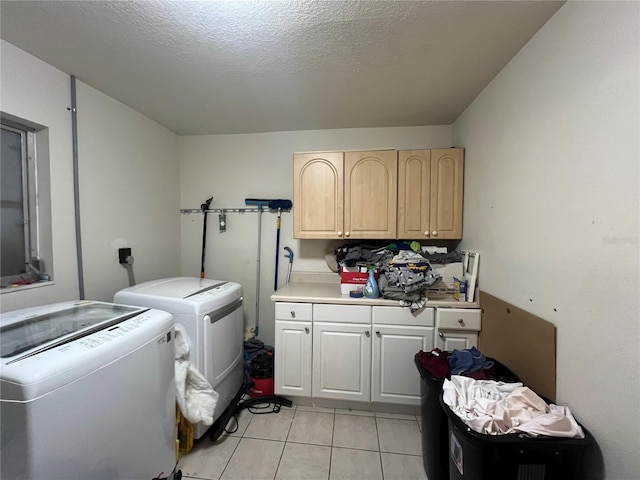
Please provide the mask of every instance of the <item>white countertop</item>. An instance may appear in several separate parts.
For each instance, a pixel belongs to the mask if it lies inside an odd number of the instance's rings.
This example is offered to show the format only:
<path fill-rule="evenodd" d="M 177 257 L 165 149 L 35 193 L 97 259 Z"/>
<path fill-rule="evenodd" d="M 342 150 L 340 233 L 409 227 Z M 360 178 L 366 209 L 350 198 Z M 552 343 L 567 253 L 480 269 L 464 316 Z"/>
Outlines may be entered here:
<path fill-rule="evenodd" d="M 318 274 L 314 279 L 314 275 L 306 276 L 293 276 L 289 284 L 279 289 L 271 295 L 271 300 L 275 302 L 316 303 L 375 305 L 398 306 L 399 302 L 395 300 L 388 300 L 381 297 L 376 299 L 364 297 L 360 298 L 353 298 L 348 295 L 342 295 L 340 289 L 339 276 L 335 275 L 331 278 L 330 274 Z M 451 296 L 443 295 L 428 298 L 426 306 L 431 307 L 480 308 L 476 302 L 461 302 L 456 300 Z"/>

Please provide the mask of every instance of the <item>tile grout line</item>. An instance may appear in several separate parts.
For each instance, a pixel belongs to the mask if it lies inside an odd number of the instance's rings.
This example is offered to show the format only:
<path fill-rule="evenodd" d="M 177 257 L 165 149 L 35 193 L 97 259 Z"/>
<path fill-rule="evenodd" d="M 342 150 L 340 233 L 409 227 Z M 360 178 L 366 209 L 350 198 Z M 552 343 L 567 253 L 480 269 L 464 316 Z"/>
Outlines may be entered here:
<path fill-rule="evenodd" d="M 251 417 L 246 427 L 240 436 L 240 438 L 236 446 L 231 454 L 217 480 L 221 480 L 230 463 L 233 456 L 239 448 L 240 444 L 245 437 L 244 436 L 253 417 Z M 237 428 L 240 429 L 240 413 L 236 418 Z M 246 410 L 247 413 L 252 413 L 248 410 Z M 226 430 L 226 425 L 225 428 Z M 230 436 L 232 435 L 227 435 Z"/>
<path fill-rule="evenodd" d="M 380 441 L 378 427 L 377 421 L 377 417 L 373 420 L 375 420 L 376 435 L 378 446 L 378 454 L 381 471 L 382 480 L 384 480 L 384 471 L 382 463 L 381 452 Z"/>
<path fill-rule="evenodd" d="M 335 426 L 335 422 L 337 413 L 335 407 L 333 410 L 333 420 L 332 427 L 331 444 L 330 449 L 329 468 L 327 480 L 331 480 L 331 471 L 333 455 L 334 448 L 333 443 L 334 445 Z"/>
<path fill-rule="evenodd" d="M 275 480 L 277 476 L 278 471 L 287 446 L 288 440 L 288 438 L 290 434 L 291 429 L 297 413 L 297 405 L 293 411 L 286 437 L 285 438 L 283 448 L 277 465 L 274 474 L 273 480 Z"/>
<path fill-rule="evenodd" d="M 240 438 L 234 449 L 226 462 L 224 467 L 218 478 L 218 480 L 222 479 L 223 476 L 231 461 L 231 459 L 234 455 L 238 449 L 242 441 L 243 437 L 240 437 Z"/>

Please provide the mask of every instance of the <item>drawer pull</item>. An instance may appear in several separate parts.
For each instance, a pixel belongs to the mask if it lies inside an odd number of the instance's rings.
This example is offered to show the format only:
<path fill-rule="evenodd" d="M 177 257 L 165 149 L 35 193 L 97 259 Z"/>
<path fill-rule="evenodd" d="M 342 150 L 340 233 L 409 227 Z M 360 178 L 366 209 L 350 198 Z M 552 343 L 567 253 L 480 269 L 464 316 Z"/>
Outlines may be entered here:
<path fill-rule="evenodd" d="M 464 320 L 461 317 L 459 320 L 458 318 L 458 323 L 462 326 L 466 325 L 465 324 Z"/>
<path fill-rule="evenodd" d="M 291 314 L 291 318 L 295 318 L 296 314 L 295 316 L 295 311 L 291 311 L 290 314 Z"/>

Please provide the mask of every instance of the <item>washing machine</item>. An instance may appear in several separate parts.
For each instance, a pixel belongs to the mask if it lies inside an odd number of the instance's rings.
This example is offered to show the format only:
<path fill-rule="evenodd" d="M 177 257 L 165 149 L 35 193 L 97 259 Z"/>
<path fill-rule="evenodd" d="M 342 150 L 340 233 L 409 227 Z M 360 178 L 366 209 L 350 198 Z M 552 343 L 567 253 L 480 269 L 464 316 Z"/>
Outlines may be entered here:
<path fill-rule="evenodd" d="M 88 301 L 76 301 L 18 310 L 0 315 L 0 443 L 2 479 L 52 480 L 57 479 L 152 479 L 160 474 L 169 475 L 176 465 L 175 405 L 173 319 L 169 313 L 157 310 Z"/>
<path fill-rule="evenodd" d="M 141 283 L 124 289 L 115 294 L 114 301 L 118 303 L 160 309 L 171 313 L 176 324 L 181 324 L 186 331 L 190 341 L 190 360 L 197 370 L 205 376 L 219 397 L 214 413 L 214 422 L 229 405 L 244 383 L 243 360 L 244 326 L 243 305 L 243 292 L 241 284 L 219 280 L 188 277 L 174 277 Z M 194 438 L 199 439 L 210 427 L 198 422 L 195 426 Z"/>

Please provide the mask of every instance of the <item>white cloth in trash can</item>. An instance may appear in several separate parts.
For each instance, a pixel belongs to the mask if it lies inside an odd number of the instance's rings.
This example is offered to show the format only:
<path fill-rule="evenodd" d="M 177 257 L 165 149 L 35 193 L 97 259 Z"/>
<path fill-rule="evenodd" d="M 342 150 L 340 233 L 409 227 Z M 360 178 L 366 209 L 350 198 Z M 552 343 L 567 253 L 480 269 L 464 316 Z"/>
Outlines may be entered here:
<path fill-rule="evenodd" d="M 571 413 L 568 407 L 548 404 L 532 390 L 519 382 L 509 383 L 486 380 L 477 380 L 464 376 L 452 375 L 450 380 L 445 380 L 443 386 L 443 400 L 451 409 L 458 416 L 473 430 L 481 434 L 495 435 L 521 432 L 534 436 L 542 435 L 572 438 L 584 438 L 584 432 Z"/>

